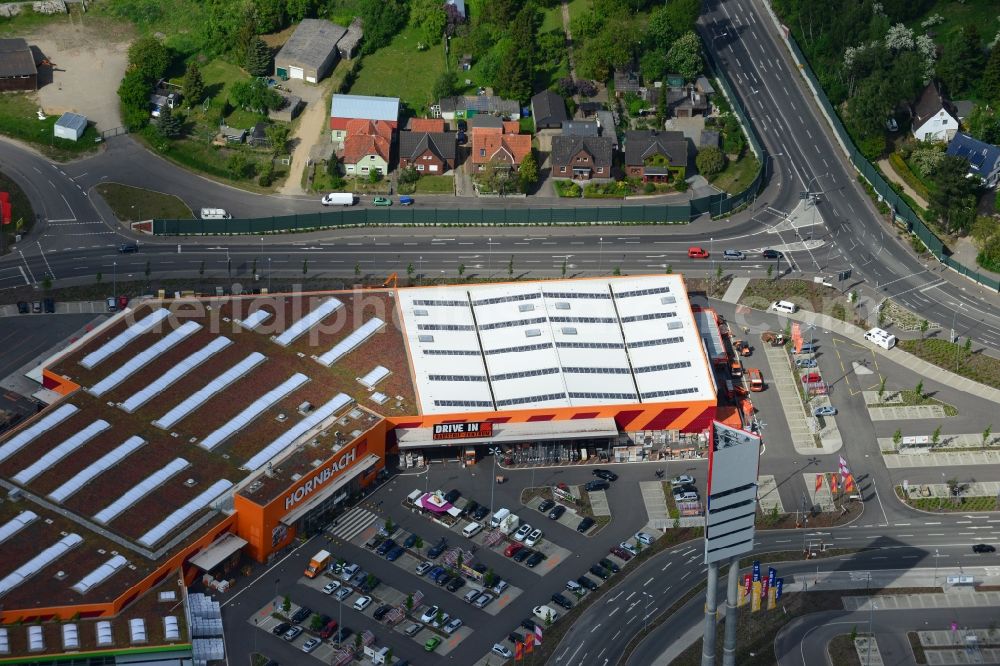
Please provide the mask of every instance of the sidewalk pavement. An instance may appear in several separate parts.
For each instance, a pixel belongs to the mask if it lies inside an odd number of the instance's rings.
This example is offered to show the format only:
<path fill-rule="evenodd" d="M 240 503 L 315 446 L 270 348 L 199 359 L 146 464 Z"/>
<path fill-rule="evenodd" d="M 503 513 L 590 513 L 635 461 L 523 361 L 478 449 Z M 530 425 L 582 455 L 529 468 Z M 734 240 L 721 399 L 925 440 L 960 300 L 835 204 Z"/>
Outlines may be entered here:
<path fill-rule="evenodd" d="M 721 300 L 727 303 L 737 304 L 743 293 L 750 281 L 750 278 L 742 277 L 734 277 L 731 281 L 726 291 Z"/>
<path fill-rule="evenodd" d="M 883 460 L 887 469 L 894 469 L 918 467 L 940 467 L 945 468 L 957 466 L 979 466 L 1000 464 L 1000 452 L 992 451 L 983 451 L 981 452 L 953 452 L 909 454 L 883 454 Z"/>

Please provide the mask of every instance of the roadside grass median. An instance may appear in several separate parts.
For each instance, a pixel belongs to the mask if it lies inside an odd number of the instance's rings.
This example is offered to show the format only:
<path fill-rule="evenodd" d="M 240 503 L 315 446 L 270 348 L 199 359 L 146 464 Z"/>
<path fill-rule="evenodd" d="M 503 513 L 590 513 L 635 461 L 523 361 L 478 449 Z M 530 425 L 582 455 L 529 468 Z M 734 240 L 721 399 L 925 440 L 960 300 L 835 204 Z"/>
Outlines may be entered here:
<path fill-rule="evenodd" d="M 106 202 L 120 221 L 129 222 L 152 219 L 195 219 L 193 212 L 182 200 L 175 196 L 151 190 L 114 183 L 106 182 L 95 186 L 98 192 Z"/>
<path fill-rule="evenodd" d="M 827 646 L 827 652 L 832 664 L 839 666 L 861 666 L 861 662 L 851 634 L 842 634 L 833 638 Z"/>
<path fill-rule="evenodd" d="M 961 495 L 954 497 L 908 497 L 901 486 L 895 486 L 896 497 L 912 508 L 928 512 L 941 513 L 987 512 L 1000 510 L 996 496 L 969 496 Z M 911 490 L 918 486 L 910 485 Z"/>
<path fill-rule="evenodd" d="M 898 344 L 900 348 L 926 361 L 977 382 L 1000 389 L 1000 360 L 992 357 L 980 351 L 966 350 L 963 344 L 957 344 L 943 339 L 925 339 L 921 340 L 901 340 Z"/>
<path fill-rule="evenodd" d="M 710 183 L 717 188 L 731 194 L 737 194 L 744 191 L 750 184 L 756 176 L 760 169 L 760 165 L 756 158 L 748 154 L 744 154 L 737 160 L 728 162 L 723 170 L 709 179 Z"/>

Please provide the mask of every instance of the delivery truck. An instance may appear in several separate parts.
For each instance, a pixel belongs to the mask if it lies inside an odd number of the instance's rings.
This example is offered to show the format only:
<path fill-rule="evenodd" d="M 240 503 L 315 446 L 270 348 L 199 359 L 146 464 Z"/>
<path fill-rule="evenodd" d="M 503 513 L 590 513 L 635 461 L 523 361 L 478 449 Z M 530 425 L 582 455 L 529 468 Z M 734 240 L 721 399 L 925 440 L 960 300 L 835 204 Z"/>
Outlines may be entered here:
<path fill-rule="evenodd" d="M 331 554 L 325 550 L 321 550 L 312 557 L 304 573 L 309 578 L 314 578 L 324 572 L 330 563 L 331 559 Z"/>
<path fill-rule="evenodd" d="M 510 514 L 503 519 L 500 523 L 499 528 L 504 535 L 509 535 L 518 529 L 519 525 L 519 516 L 512 514 Z"/>

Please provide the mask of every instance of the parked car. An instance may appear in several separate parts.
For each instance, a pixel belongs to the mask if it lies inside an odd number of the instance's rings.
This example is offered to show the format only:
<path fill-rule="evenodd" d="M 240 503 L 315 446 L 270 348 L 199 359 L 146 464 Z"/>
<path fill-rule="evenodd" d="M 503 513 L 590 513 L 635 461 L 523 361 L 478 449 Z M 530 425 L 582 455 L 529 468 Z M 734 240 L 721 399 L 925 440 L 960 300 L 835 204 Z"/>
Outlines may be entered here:
<path fill-rule="evenodd" d="M 341 583 L 338 581 L 331 581 L 324 586 L 323 591 L 326 594 L 331 594 L 341 587 Z"/>
<path fill-rule="evenodd" d="M 335 620 L 330 620 L 321 630 L 319 633 L 320 638 L 325 640 L 330 638 L 333 634 L 338 626 L 338 622 Z"/>
<path fill-rule="evenodd" d="M 30 306 L 28 302 L 24 301 L 20 301 L 17 303 L 18 313 L 23 314 L 30 313 Z"/>
<path fill-rule="evenodd" d="M 35 313 L 41 313 L 42 311 L 42 305 L 41 301 L 33 301 L 32 304 L 32 312 Z"/>
<path fill-rule="evenodd" d="M 338 588 L 334 594 L 334 598 L 341 602 L 348 598 L 353 592 L 352 588 L 345 586 L 341 586 L 343 587 Z"/>
<path fill-rule="evenodd" d="M 534 632 L 536 624 L 534 620 L 530 618 L 525 618 L 527 619 L 521 621 L 520 626 L 527 630 L 529 632 Z"/>
<path fill-rule="evenodd" d="M 629 561 L 633 556 L 630 552 L 619 546 L 611 548 L 610 552 L 621 559 L 625 561 Z"/>
<path fill-rule="evenodd" d="M 688 257 L 691 258 L 703 259 L 709 257 L 709 253 L 701 247 L 695 247 L 689 247 L 688 252 Z"/>
<path fill-rule="evenodd" d="M 353 576 L 360 570 L 360 565 L 351 563 L 344 566 L 343 570 L 341 574 L 341 579 L 344 583 L 350 581 Z"/>
<path fill-rule="evenodd" d="M 480 594 L 470 603 L 477 608 L 482 609 L 487 605 L 495 599 L 491 594 L 485 592 Z"/>
<path fill-rule="evenodd" d="M 118 249 L 119 253 L 123 254 L 136 253 L 139 251 L 139 245 L 135 242 L 130 243 L 124 243 L 120 244 Z"/>
<path fill-rule="evenodd" d="M 512 537 L 516 541 L 522 542 L 526 539 L 533 529 L 531 525 L 527 523 L 522 524 Z"/>
<path fill-rule="evenodd" d="M 404 549 L 409 549 L 414 547 L 419 537 L 415 534 L 411 534 L 404 540 L 402 545 Z"/>
<path fill-rule="evenodd" d="M 373 200 L 373 205 L 379 207 L 388 207 L 392 205 L 392 200 L 386 197 L 376 196 Z"/>
<path fill-rule="evenodd" d="M 442 612 L 431 621 L 431 625 L 436 628 L 440 628 L 451 619 L 450 613 Z"/>
<path fill-rule="evenodd" d="M 566 589 L 571 592 L 575 594 L 582 594 L 583 590 L 582 586 L 575 580 L 571 580 L 566 583 Z"/>
<path fill-rule="evenodd" d="M 821 375 L 818 373 L 809 373 L 802 375 L 801 380 L 803 384 L 809 384 L 818 383 L 822 381 Z"/>
<path fill-rule="evenodd" d="M 525 563 L 528 568 L 533 568 L 539 564 L 546 559 L 545 555 L 538 551 L 535 551 L 526 561 Z"/>
<path fill-rule="evenodd" d="M 321 205 L 326 206 L 338 205 L 343 206 L 350 206 L 356 204 L 356 197 L 350 193 L 342 193 L 332 192 L 323 196 L 321 200 Z"/>
<path fill-rule="evenodd" d="M 475 512 L 480 506 L 475 500 L 469 499 L 462 511 L 462 515 L 469 516 Z"/>
<path fill-rule="evenodd" d="M 818 367 L 818 361 L 813 358 L 799 358 L 794 361 L 797 368 L 814 368 Z"/>
<path fill-rule="evenodd" d="M 500 594 L 509 587 L 509 583 L 505 580 L 499 577 L 494 583 L 493 587 L 491 588 L 492 592 L 498 595 Z"/>
<path fill-rule="evenodd" d="M 446 587 L 447 591 L 456 592 L 460 589 L 466 584 L 464 578 L 460 576 L 455 576 L 451 581 L 447 583 Z"/>
<path fill-rule="evenodd" d="M 418 633 L 423 627 L 423 625 L 419 623 L 412 623 L 405 628 L 403 633 L 408 637 L 412 637 Z"/>
<path fill-rule="evenodd" d="M 445 573 L 444 567 L 440 566 L 435 566 L 426 576 L 431 580 L 436 581 L 439 576 Z"/>
<path fill-rule="evenodd" d="M 589 569 L 590 573 L 594 575 L 603 580 L 607 580 L 610 576 L 610 572 L 609 572 L 601 566 L 597 564 L 593 564 Z"/>
<path fill-rule="evenodd" d="M 490 511 L 489 507 L 484 506 L 480 506 L 475 510 L 473 514 L 473 518 L 477 521 L 481 521 L 488 515 Z"/>
<path fill-rule="evenodd" d="M 517 551 L 512 557 L 513 560 L 517 562 L 523 562 L 534 553 L 530 548 L 525 547 Z"/>
<path fill-rule="evenodd" d="M 769 259 L 777 259 L 785 257 L 782 252 L 772 249 L 764 249 L 761 254 L 762 258 Z"/>
<path fill-rule="evenodd" d="M 454 504 L 461 496 L 461 492 L 456 489 L 450 489 L 444 496 L 444 501 Z"/>
<path fill-rule="evenodd" d="M 638 548 L 634 545 L 628 542 L 624 541 L 619 544 L 621 548 L 628 552 L 632 555 L 635 556 L 639 554 Z"/>
<path fill-rule="evenodd" d="M 303 606 L 298 609 L 292 614 L 290 619 L 293 624 L 299 624 L 304 621 L 312 615 L 313 611 L 307 607 Z"/>
<path fill-rule="evenodd" d="M 732 249 L 726 249 L 723 253 L 724 260 L 739 260 L 741 261 L 746 259 L 745 253 L 741 251 Z"/>
<path fill-rule="evenodd" d="M 507 557 L 512 557 L 524 548 L 524 544 L 515 542 L 508 545 L 503 554 Z"/>
<path fill-rule="evenodd" d="M 353 608 L 358 611 L 362 611 L 366 609 L 372 602 L 372 597 L 364 595 L 356 599 L 353 605 Z"/>
<path fill-rule="evenodd" d="M 422 561 L 417 566 L 415 569 L 415 573 L 419 576 L 422 576 L 428 572 L 433 566 L 430 562 Z"/>
<path fill-rule="evenodd" d="M 578 532 L 583 533 L 587 532 L 595 523 L 594 518 L 586 517 L 581 520 L 576 529 Z"/>
<path fill-rule="evenodd" d="M 514 656 L 510 649 L 499 643 L 495 643 L 491 649 L 492 652 L 506 659 L 509 659 Z"/>
<path fill-rule="evenodd" d="M 380 544 L 376 550 L 377 554 L 384 556 L 391 550 L 397 546 L 396 542 L 392 539 L 387 539 Z"/>
<path fill-rule="evenodd" d="M 834 416 L 838 413 L 836 408 L 832 406 L 822 406 L 814 408 L 813 413 L 814 416 Z"/>
<path fill-rule="evenodd" d="M 281 622 L 271 629 L 273 635 L 282 635 L 291 628 L 291 624 L 287 622 Z"/>
<path fill-rule="evenodd" d="M 647 546 L 652 545 L 654 541 L 653 537 L 647 533 L 643 532 L 639 532 L 635 534 L 635 539 L 640 542 Z"/>
<path fill-rule="evenodd" d="M 438 576 L 435 580 L 436 584 L 440 586 L 444 586 L 446 584 L 451 580 L 452 576 L 449 573 L 445 572 Z"/>
<path fill-rule="evenodd" d="M 314 650 L 321 644 L 321 640 L 317 638 L 313 637 L 305 641 L 301 647 L 301 650 L 305 653 L 310 653 Z"/>
<path fill-rule="evenodd" d="M 555 593 L 551 595 L 551 599 L 554 603 L 567 610 L 571 609 L 573 607 L 573 603 L 566 597 L 560 593 Z"/>
<path fill-rule="evenodd" d="M 386 553 L 386 559 L 389 561 L 394 561 L 404 554 L 405 550 L 402 546 L 397 546 Z"/>
<path fill-rule="evenodd" d="M 435 546 L 430 549 L 427 554 L 430 559 L 435 559 L 441 555 L 447 547 L 447 542 L 446 538 L 442 537 Z"/>
<path fill-rule="evenodd" d="M 414 198 L 410 196 L 404 196 L 399 196 L 399 202 L 401 206 L 410 206 L 414 204 Z"/>
<path fill-rule="evenodd" d="M 524 642 L 524 635 L 516 631 L 514 631 L 509 633 L 507 638 L 511 643 L 515 644 Z"/>
<path fill-rule="evenodd" d="M 974 553 L 992 553 L 996 552 L 996 547 L 992 545 L 988 544 L 975 544 L 972 548 Z"/>
<path fill-rule="evenodd" d="M 531 532 L 525 540 L 525 545 L 530 547 L 535 546 L 537 542 L 541 539 L 543 533 L 541 529 L 535 529 L 531 531 Z"/>
<path fill-rule="evenodd" d="M 387 614 L 391 611 L 393 607 L 387 604 L 382 604 L 374 611 L 373 616 L 374 619 L 380 621 L 384 619 Z"/>
<path fill-rule="evenodd" d="M 337 632 L 331 640 L 338 645 L 343 643 L 354 633 L 353 630 L 346 626 L 342 626 Z"/>
<path fill-rule="evenodd" d="M 44 312 L 49 313 L 55 313 L 55 302 L 53 298 L 45 298 L 43 301 Z"/>
<path fill-rule="evenodd" d="M 453 618 L 446 624 L 444 626 L 442 630 L 449 635 L 453 634 L 456 631 L 463 625 L 463 621 L 458 618 Z"/>
<path fill-rule="evenodd" d="M 612 573 L 616 573 L 620 572 L 620 567 L 616 564 L 610 560 L 606 558 L 602 558 L 599 562 L 600 565 L 606 569 L 610 570 Z"/>
<path fill-rule="evenodd" d="M 598 588 L 598 584 L 591 579 L 585 575 L 578 577 L 577 581 L 582 587 L 586 588 L 592 592 Z"/>
<path fill-rule="evenodd" d="M 432 621 L 436 616 L 440 609 L 440 607 L 436 605 L 432 605 L 426 609 L 424 613 L 420 617 L 421 622 L 428 623 Z"/>
<path fill-rule="evenodd" d="M 115 312 L 118 310 L 117 301 L 114 297 L 107 297 L 105 303 L 106 301 L 106 308 L 108 312 Z"/>
<path fill-rule="evenodd" d="M 424 647 L 425 651 L 432 652 L 441 644 L 442 640 L 439 636 L 433 636 L 425 642 Z"/>
<path fill-rule="evenodd" d="M 599 491 L 606 490 L 610 488 L 610 484 L 606 481 L 602 480 L 594 480 L 589 482 L 585 485 L 585 489 L 589 492 Z"/>
<path fill-rule="evenodd" d="M 303 628 L 299 626 L 292 626 L 281 635 L 283 639 L 290 642 L 300 635 L 303 631 Z"/>
<path fill-rule="evenodd" d="M 678 486 L 695 483 L 695 478 L 689 475 L 684 475 L 676 476 L 671 479 L 671 486 Z"/>
<path fill-rule="evenodd" d="M 536 510 L 542 513 L 546 513 L 555 506 L 555 501 L 547 499 L 540 503 Z"/>
<path fill-rule="evenodd" d="M 555 520 L 559 519 L 565 512 L 566 508 L 562 505 L 558 505 L 551 509 L 548 513 L 548 518 Z"/>
<path fill-rule="evenodd" d="M 618 475 L 613 472 L 609 470 L 599 468 L 592 470 L 592 474 L 597 477 L 604 480 L 611 482 L 618 480 Z"/>
<path fill-rule="evenodd" d="M 352 577 L 349 582 L 351 586 L 357 588 L 361 586 L 364 582 L 368 574 L 363 570 L 359 569 Z"/>

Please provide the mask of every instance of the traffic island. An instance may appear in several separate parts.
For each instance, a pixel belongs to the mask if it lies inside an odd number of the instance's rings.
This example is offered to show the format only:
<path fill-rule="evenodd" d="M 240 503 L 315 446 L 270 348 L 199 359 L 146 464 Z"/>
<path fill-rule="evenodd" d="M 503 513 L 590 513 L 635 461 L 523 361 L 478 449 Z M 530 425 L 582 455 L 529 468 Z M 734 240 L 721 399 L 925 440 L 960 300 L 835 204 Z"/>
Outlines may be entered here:
<path fill-rule="evenodd" d="M 996 501 L 1000 493 L 1000 482 L 961 482 L 957 479 L 948 479 L 944 484 L 908 484 L 895 487 L 896 497 L 911 508 L 933 513 L 997 511 L 1000 507 Z"/>

